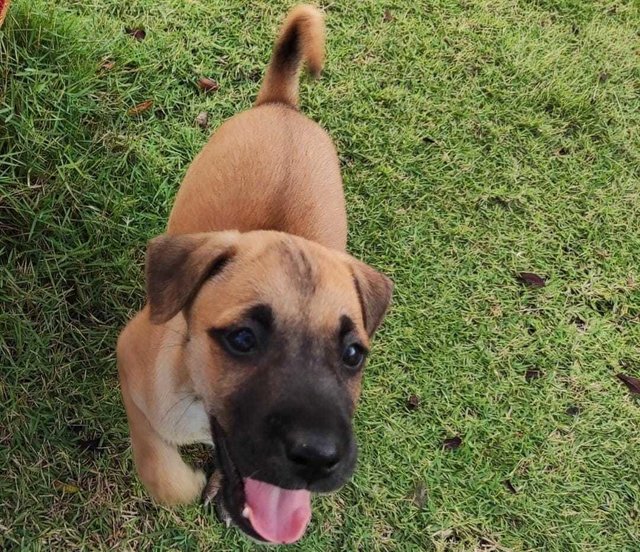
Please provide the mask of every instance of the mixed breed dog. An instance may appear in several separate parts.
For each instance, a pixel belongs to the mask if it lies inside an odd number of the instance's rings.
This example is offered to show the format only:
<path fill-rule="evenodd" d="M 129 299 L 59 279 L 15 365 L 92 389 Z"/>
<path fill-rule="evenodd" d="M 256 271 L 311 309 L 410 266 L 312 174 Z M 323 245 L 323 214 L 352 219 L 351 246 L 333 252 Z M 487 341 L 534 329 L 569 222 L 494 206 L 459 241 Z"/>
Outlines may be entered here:
<path fill-rule="evenodd" d="M 320 74 L 324 56 L 324 22 L 321 12 L 311 6 L 299 6 L 291 11 L 281 29 L 255 107 L 224 122 L 192 163 L 177 194 L 165 234 L 149 241 L 146 260 L 147 305 L 124 327 L 117 344 L 118 368 L 137 472 L 150 494 L 162 504 L 183 504 L 201 499 L 214 502 L 219 514 L 256 540 L 291 544 L 303 536 L 311 515 L 311 494 L 337 491 L 353 474 L 357 453 L 352 424 L 370 341 L 385 315 L 394 287 L 389 278 L 346 253 L 347 223 L 338 156 L 327 132 L 298 111 L 298 75 L 304 61 L 312 74 Z M 184 463 L 177 446 L 203 442 L 214 446 L 216 471 L 208 476 Z"/>

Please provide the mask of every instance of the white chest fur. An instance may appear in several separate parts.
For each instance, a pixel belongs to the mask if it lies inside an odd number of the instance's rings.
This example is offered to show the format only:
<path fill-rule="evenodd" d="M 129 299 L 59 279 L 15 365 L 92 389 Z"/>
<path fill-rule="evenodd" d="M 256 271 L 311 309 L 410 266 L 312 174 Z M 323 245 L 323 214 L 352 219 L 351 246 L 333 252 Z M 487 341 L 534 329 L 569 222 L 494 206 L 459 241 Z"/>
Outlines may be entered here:
<path fill-rule="evenodd" d="M 213 444 L 211 434 L 209 420 L 202 401 L 195 395 L 177 394 L 169 398 L 168 407 L 161 414 L 162 423 L 161 434 L 169 442 L 179 445 L 195 443 L 202 443 Z"/>
<path fill-rule="evenodd" d="M 209 419 L 203 402 L 188 386 L 176 384 L 176 364 L 182 360 L 180 354 L 185 329 L 180 322 L 177 317 L 168 323 L 168 330 L 163 337 L 161 345 L 161 352 L 158 356 L 154 366 L 154 371 L 152 401 L 148 401 L 143 405 L 139 405 L 146 413 L 153 427 L 164 439 L 173 444 L 181 445 L 195 443 L 203 443 L 212 444 L 212 440 Z"/>

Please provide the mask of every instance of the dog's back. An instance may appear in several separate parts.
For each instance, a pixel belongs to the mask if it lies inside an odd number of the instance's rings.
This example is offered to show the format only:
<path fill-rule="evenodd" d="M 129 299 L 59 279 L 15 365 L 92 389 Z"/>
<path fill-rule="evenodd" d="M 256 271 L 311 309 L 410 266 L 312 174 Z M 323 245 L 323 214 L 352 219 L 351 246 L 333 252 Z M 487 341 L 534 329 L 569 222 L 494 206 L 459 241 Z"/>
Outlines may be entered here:
<path fill-rule="evenodd" d="M 324 54 L 324 24 L 321 12 L 309 6 L 300 6 L 291 12 L 283 25 L 254 108 L 235 116 L 220 127 L 190 167 L 181 186 L 169 221 L 168 232 L 174 234 L 233 229 L 244 231 L 261 229 L 278 230 L 298 235 L 336 249 L 344 249 L 346 242 L 346 218 L 339 162 L 332 141 L 323 129 L 297 111 L 299 69 L 304 60 L 312 74 L 318 75 L 322 69 Z"/>

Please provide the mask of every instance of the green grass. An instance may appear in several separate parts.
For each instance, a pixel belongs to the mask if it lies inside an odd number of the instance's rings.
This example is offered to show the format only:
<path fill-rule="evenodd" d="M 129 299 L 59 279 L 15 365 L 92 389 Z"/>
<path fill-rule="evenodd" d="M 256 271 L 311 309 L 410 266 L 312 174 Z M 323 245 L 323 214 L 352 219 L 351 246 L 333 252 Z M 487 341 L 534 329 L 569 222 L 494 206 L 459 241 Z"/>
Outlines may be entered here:
<path fill-rule="evenodd" d="M 356 421 L 362 457 L 354 480 L 335 496 L 317 498 L 310 532 L 295 550 L 638 550 L 640 535 L 640 404 L 614 376 L 619 372 L 640 376 L 640 136 L 640 6 L 632 0 L 444 0 L 327 2 L 328 64 L 322 80 L 302 83 L 302 110 L 329 130 L 341 154 L 350 221 L 350 251 L 395 278 L 396 301 L 376 343 Z M 113 347 L 119 329 L 143 302 L 142 267 L 146 239 L 162 232 L 181 177 L 209 134 L 193 123 L 198 112 L 208 111 L 212 130 L 231 115 L 252 105 L 286 3 L 203 0 L 15 0 L 0 39 L 0 548 L 34 550 L 116 549 L 249 550 L 257 548 L 197 506 L 172 511 L 152 504 L 135 476 L 117 381 Z M 524 288 L 513 276 L 525 270 L 547 277 L 544 289 Z M 193 84 L 202 75 L 219 80 L 220 91 L 204 96 Z M 127 116 L 127 109 L 150 98 L 154 108 L 138 116 Z M 147 38 L 138 43 L 122 31 L 125 27 L 144 26 Z M 444 451 L 443 439 L 460 435 L 462 446 Z M 426 490 L 421 508 L 411 497 L 417 484 Z M 404 404 L 414 393 L 421 401 L 412 412 Z M 101 69 L 104 58 L 116 62 L 110 70 Z M 542 377 L 524 378 L 534 368 Z"/>

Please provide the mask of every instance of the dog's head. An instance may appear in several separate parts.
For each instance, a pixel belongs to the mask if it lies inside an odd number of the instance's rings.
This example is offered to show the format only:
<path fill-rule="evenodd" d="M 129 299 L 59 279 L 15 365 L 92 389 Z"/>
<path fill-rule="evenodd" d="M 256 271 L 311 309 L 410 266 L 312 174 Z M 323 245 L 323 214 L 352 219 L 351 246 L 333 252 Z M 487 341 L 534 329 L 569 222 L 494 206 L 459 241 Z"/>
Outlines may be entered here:
<path fill-rule="evenodd" d="M 388 278 L 349 255 L 291 235 L 272 231 L 219 232 L 174 236 L 165 235 L 150 241 L 147 258 L 147 289 L 152 322 L 163 323 L 182 311 L 187 321 L 188 336 L 184 346 L 183 362 L 193 382 L 195 393 L 201 397 L 212 420 L 212 430 L 225 480 L 223 484 L 224 507 L 238 525 L 248 533 L 271 542 L 293 542 L 303 534 L 310 516 L 310 492 L 329 492 L 342 486 L 353 473 L 357 453 L 351 422 L 360 391 L 362 371 L 371 338 L 383 318 L 391 298 L 392 284 Z"/>

